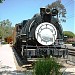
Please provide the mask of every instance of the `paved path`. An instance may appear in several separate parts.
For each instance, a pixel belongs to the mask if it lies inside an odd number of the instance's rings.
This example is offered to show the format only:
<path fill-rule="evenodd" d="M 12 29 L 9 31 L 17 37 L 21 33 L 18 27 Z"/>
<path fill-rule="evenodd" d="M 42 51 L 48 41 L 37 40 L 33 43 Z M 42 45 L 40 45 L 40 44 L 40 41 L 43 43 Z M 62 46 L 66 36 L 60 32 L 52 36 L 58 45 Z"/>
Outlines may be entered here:
<path fill-rule="evenodd" d="M 15 62 L 14 57 L 15 59 L 14 53 L 12 49 L 9 44 L 5 45 L 0 45 L 0 75 L 26 75 L 24 73 L 20 72 L 17 71 Z"/>
<path fill-rule="evenodd" d="M 63 72 L 63 75 L 75 75 L 75 65 L 73 64 L 71 63 L 73 62 L 67 61 L 67 62 L 66 64 L 66 60 L 63 59 L 62 58 L 60 63 L 65 67 L 60 69 L 62 70 L 59 71 Z"/>
<path fill-rule="evenodd" d="M 3 70 L 7 70 L 12 71 L 16 70 L 16 66 L 14 62 L 13 55 L 13 53 L 11 48 L 8 44 L 6 45 L 2 45 L 0 48 L 0 68 L 1 66 L 0 71 Z"/>
<path fill-rule="evenodd" d="M 63 74 L 61 75 L 75 75 L 75 68 L 62 68 Z"/>

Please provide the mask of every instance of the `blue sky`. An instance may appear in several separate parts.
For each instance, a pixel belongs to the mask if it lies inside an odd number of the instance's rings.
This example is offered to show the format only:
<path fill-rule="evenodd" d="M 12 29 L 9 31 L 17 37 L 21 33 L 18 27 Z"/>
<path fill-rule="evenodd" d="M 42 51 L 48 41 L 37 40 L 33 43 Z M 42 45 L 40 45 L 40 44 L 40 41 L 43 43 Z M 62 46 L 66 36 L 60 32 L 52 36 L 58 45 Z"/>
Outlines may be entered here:
<path fill-rule="evenodd" d="M 8 19 L 12 22 L 12 26 L 15 26 L 16 23 L 19 23 L 26 19 L 29 19 L 33 17 L 33 15 L 40 12 L 39 9 L 41 7 L 43 7 L 47 5 L 52 3 L 53 2 L 57 0 L 5 0 L 4 2 L 0 4 L 0 21 Z M 75 11 L 74 9 L 75 5 L 74 7 L 75 0 L 61 0 L 62 4 L 64 5 L 67 10 L 67 14 L 66 17 L 67 15 L 66 23 L 61 23 L 64 31 L 71 31 L 75 33 L 75 20 L 74 22 L 75 18 L 74 19 L 75 15 L 74 16 Z"/>

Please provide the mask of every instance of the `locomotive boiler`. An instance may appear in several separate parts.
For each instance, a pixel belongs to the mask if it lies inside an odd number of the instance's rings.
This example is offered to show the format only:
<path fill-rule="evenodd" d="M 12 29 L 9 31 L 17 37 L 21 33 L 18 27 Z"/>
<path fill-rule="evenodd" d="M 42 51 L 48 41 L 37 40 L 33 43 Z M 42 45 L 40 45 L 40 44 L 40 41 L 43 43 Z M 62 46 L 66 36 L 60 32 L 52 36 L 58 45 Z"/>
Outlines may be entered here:
<path fill-rule="evenodd" d="M 40 7 L 40 12 L 39 14 L 35 14 L 31 19 L 25 20 L 21 23 L 17 24 L 16 25 L 16 37 L 15 46 L 17 49 L 17 51 L 20 57 L 24 56 L 22 57 L 24 57 L 28 54 L 30 55 L 30 54 L 35 56 L 40 55 L 40 50 L 44 52 L 44 54 L 50 53 L 46 51 L 48 50 L 47 49 L 56 47 L 58 48 L 62 48 L 57 45 L 61 43 L 60 40 L 63 39 L 63 30 L 61 24 L 59 23 L 58 16 L 58 11 L 57 9 L 41 8 Z M 30 50 L 30 48 L 33 52 L 31 53 L 29 50 L 29 53 L 27 53 L 28 48 Z"/>

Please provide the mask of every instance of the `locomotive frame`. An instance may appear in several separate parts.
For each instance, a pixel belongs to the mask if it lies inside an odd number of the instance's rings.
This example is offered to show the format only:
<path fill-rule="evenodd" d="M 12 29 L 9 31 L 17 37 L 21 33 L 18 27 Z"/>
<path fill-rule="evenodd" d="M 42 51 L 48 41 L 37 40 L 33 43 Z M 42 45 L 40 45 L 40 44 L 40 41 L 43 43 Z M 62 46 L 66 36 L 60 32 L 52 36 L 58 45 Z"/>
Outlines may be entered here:
<path fill-rule="evenodd" d="M 59 25 L 58 17 L 58 13 L 57 9 L 53 9 L 51 10 L 48 8 L 40 8 L 40 14 L 35 14 L 32 19 L 25 20 L 21 23 L 15 25 L 16 29 L 16 38 L 15 45 L 16 51 L 22 60 L 25 60 L 26 63 L 28 57 L 37 57 L 44 56 L 46 57 L 47 55 L 58 56 L 56 57 L 60 56 L 58 57 L 63 56 L 64 58 L 64 55 L 67 55 L 67 48 L 65 47 L 62 49 L 60 42 L 61 39 L 63 39 L 63 30 L 60 24 Z M 43 45 L 39 43 L 35 37 L 35 30 L 40 23 L 44 23 L 45 22 L 51 23 L 56 27 L 57 31 L 57 39 L 53 44 L 49 45 Z M 56 16 L 58 18 L 53 18 Z"/>

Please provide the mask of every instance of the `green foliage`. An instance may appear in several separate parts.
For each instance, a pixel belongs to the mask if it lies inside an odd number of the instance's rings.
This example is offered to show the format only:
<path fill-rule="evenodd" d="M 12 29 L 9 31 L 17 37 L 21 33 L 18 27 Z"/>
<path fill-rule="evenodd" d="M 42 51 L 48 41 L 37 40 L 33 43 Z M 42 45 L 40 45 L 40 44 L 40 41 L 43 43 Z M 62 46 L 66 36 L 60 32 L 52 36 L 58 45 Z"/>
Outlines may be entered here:
<path fill-rule="evenodd" d="M 47 6 L 48 8 L 53 9 L 54 8 L 55 10 L 55 7 L 58 11 L 58 17 L 60 17 L 62 22 L 66 22 L 66 20 L 64 19 L 62 19 L 62 17 L 66 18 L 66 12 L 67 14 L 66 9 L 64 6 L 61 2 L 61 1 L 58 0 L 52 3 L 53 4 L 48 4 Z"/>
<path fill-rule="evenodd" d="M 3 39 L 4 38 L 8 36 L 11 36 L 12 34 L 12 29 L 11 24 L 12 24 L 9 20 L 9 19 L 5 20 L 4 20 L 0 22 L 0 35 Z"/>
<path fill-rule="evenodd" d="M 63 32 L 64 36 L 67 36 L 67 38 L 71 38 L 75 37 L 75 34 L 73 32 L 69 31 L 65 31 Z"/>
<path fill-rule="evenodd" d="M 1 3 L 6 0 L 0 0 L 0 4 Z"/>
<path fill-rule="evenodd" d="M 74 36 L 75 38 L 75 33 Z"/>
<path fill-rule="evenodd" d="M 34 70 L 35 74 L 36 75 L 60 75 L 59 68 L 60 70 L 60 65 L 53 59 L 49 58 L 47 59 L 43 59 L 36 62 Z"/>

